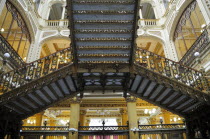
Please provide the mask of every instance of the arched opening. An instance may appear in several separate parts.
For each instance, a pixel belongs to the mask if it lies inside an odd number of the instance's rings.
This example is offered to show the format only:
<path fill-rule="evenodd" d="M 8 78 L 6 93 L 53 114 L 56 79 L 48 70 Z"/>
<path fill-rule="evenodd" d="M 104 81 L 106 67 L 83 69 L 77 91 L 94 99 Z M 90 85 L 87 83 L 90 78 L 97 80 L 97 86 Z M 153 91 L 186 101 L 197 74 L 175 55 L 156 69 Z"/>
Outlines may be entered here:
<path fill-rule="evenodd" d="M 54 53 L 62 50 L 66 48 L 70 47 L 70 41 L 69 39 L 59 38 L 60 39 L 56 38 L 58 39 L 54 38 L 56 39 L 51 39 L 46 41 L 42 44 L 42 48 L 40 56 L 40 58 L 42 58 Z"/>
<path fill-rule="evenodd" d="M 141 18 L 146 19 L 156 19 L 156 18 L 153 7 L 152 6 L 150 3 L 142 3 L 142 7 L 141 12 L 142 10 L 142 15 L 143 17 Z"/>
<path fill-rule="evenodd" d="M 204 18 L 197 3 L 197 1 L 193 1 L 185 10 L 180 18 L 175 30 L 174 35 L 174 41 L 179 59 L 181 59 L 190 48 L 197 39 L 201 34 L 204 30 L 204 28 L 206 25 Z"/>
<path fill-rule="evenodd" d="M 53 4 L 51 8 L 48 20 L 58 20 L 62 19 L 62 15 L 64 9 L 65 10 L 65 8 L 63 8 L 62 4 L 60 3 L 55 3 L 57 4 Z"/>
<path fill-rule="evenodd" d="M 163 46 L 163 44 L 161 40 L 157 38 L 153 37 L 149 36 L 151 37 L 141 37 L 143 36 L 139 37 L 136 39 L 137 48 L 140 48 L 154 53 L 161 56 L 165 57 Z"/>
<path fill-rule="evenodd" d="M 25 22 L 21 15 L 14 5 L 13 5 L 8 1 L 7 1 L 1 14 L 0 25 L 1 32 L 0 30 L 1 37 L 5 38 L 7 41 L 12 47 L 19 55 L 25 62 L 28 53 L 29 47 L 31 43 L 31 39 L 29 31 Z"/>

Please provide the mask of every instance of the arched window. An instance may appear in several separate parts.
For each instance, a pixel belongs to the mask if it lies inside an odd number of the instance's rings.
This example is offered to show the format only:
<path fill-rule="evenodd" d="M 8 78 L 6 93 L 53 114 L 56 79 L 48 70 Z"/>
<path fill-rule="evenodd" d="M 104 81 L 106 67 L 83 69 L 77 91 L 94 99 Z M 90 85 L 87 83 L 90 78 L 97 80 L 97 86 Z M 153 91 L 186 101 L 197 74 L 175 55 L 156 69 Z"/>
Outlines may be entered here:
<path fill-rule="evenodd" d="M 0 31 L 1 37 L 5 38 L 8 42 L 19 55 L 23 60 L 27 60 L 26 59 L 31 41 L 30 35 L 26 24 L 24 20 L 19 12 L 14 5 L 12 5 L 8 0 L 1 14 L 0 25 L 1 33 Z"/>
<path fill-rule="evenodd" d="M 152 6 L 150 3 L 143 3 L 142 6 L 142 13 L 143 19 L 156 19 L 153 7 Z"/>
<path fill-rule="evenodd" d="M 178 58 L 181 59 L 188 50 L 193 44 L 203 31 L 203 27 L 205 27 L 205 21 L 203 16 L 201 12 L 197 3 L 197 1 L 193 1 L 185 10 L 182 15 L 176 27 L 176 29 L 174 33 L 174 40 L 176 48 L 178 54 Z"/>
<path fill-rule="evenodd" d="M 62 19 L 62 14 L 64 9 L 65 10 L 65 8 L 63 8 L 62 4 L 60 3 L 55 3 L 57 4 L 53 4 L 50 11 L 49 18 L 47 19 L 52 20 L 58 20 Z"/>

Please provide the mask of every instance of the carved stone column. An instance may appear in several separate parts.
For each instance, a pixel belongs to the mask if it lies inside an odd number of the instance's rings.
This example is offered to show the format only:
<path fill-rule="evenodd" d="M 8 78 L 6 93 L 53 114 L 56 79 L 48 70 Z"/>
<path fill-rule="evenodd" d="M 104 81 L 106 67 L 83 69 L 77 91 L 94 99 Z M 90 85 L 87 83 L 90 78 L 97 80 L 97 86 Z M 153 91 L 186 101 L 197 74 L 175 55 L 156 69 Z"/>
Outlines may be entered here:
<path fill-rule="evenodd" d="M 1 14 L 6 2 L 6 0 L 1 0 L 0 3 L 0 14 Z"/>
<path fill-rule="evenodd" d="M 78 130 L 78 127 L 80 126 L 78 126 L 80 118 L 80 105 L 81 99 L 77 97 L 74 97 L 76 98 L 72 98 L 70 101 L 71 107 L 70 124 L 70 128 L 74 128 Z M 75 133 L 69 132 L 69 139 L 78 139 L 78 132 L 73 132 Z"/>
<path fill-rule="evenodd" d="M 210 22 L 210 4 L 209 0 L 197 0 L 197 3 L 204 18 L 207 24 L 207 26 Z"/>
<path fill-rule="evenodd" d="M 136 98 L 132 96 L 126 98 L 127 104 L 128 117 L 129 121 L 129 133 L 130 139 L 138 139 L 138 132 L 134 132 L 130 130 L 132 129 L 135 128 L 138 128 L 137 118 L 136 103 Z"/>

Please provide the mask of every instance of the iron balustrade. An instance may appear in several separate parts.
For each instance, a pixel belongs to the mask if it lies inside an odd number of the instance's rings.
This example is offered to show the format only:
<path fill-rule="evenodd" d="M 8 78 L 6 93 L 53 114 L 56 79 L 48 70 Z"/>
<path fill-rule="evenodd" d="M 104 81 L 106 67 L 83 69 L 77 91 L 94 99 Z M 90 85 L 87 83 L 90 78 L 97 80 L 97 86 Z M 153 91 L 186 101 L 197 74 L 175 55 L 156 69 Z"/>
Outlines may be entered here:
<path fill-rule="evenodd" d="M 69 126 L 22 126 L 22 130 L 21 128 L 22 132 L 31 131 L 65 131 L 69 132 Z"/>
<path fill-rule="evenodd" d="M 11 64 L 12 62 L 11 66 L 14 68 L 19 68 L 24 65 L 25 65 L 25 63 L 21 57 L 19 55 L 14 49 L 0 33 L 0 49 L 2 54 L 7 53 L 11 54 L 10 55 L 10 58 L 8 59 Z"/>
<path fill-rule="evenodd" d="M 34 80 L 38 79 L 51 73 L 56 71 L 61 68 L 67 65 L 72 64 L 72 51 L 70 47 L 57 52 L 52 54 L 46 57 L 39 59 L 38 60 L 31 63 L 25 65 L 20 68 L 6 73 L 1 75 L 0 82 L 1 89 L 0 92 L 7 92 L 11 90 L 19 87 Z"/>
<path fill-rule="evenodd" d="M 140 131 L 143 130 L 152 130 L 167 129 L 186 129 L 186 128 L 185 124 L 154 124 L 150 125 L 140 125 L 138 126 Z"/>
<path fill-rule="evenodd" d="M 209 90 L 209 84 L 207 78 L 205 78 L 205 74 L 201 72 L 191 68 L 185 66 L 181 64 L 161 56 L 140 48 L 136 48 L 135 55 L 135 59 L 136 59 L 134 63 L 138 66 L 144 67 L 152 71 L 160 74 L 182 83 L 188 86 L 195 88 L 204 92 L 208 92 Z"/>
<path fill-rule="evenodd" d="M 194 56 L 195 52 L 199 52 L 200 53 L 205 52 L 205 50 L 207 50 L 208 45 L 210 42 L 209 36 L 208 35 L 208 31 L 205 29 L 203 32 L 197 39 L 190 48 L 185 54 L 179 62 L 185 65 L 189 65 L 191 63 L 196 59 L 196 56 Z"/>
<path fill-rule="evenodd" d="M 80 132 L 82 130 L 83 131 L 98 130 L 129 130 L 128 126 L 80 126 L 79 128 Z"/>

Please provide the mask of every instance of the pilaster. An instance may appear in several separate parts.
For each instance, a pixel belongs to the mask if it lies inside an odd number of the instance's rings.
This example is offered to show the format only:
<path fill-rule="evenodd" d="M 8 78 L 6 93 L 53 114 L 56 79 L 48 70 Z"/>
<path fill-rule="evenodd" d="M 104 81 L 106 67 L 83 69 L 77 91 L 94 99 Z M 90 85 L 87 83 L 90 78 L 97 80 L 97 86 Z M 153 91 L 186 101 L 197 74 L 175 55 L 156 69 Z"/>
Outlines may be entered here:
<path fill-rule="evenodd" d="M 135 132 L 131 131 L 131 129 L 136 128 L 138 128 L 137 118 L 136 103 L 136 98 L 132 96 L 126 98 L 127 106 L 128 115 L 129 125 L 129 133 L 130 139 L 138 139 L 138 132 Z"/>
<path fill-rule="evenodd" d="M 0 3 L 0 15 L 5 5 L 6 1 L 7 0 L 1 0 Z"/>
<path fill-rule="evenodd" d="M 70 128 L 73 128 L 78 130 L 79 126 L 80 110 L 80 105 L 81 99 L 77 97 L 70 99 L 71 107 L 70 123 Z M 78 139 L 78 132 L 69 132 L 69 139 Z"/>

